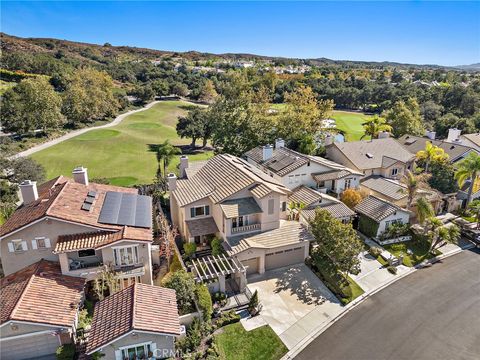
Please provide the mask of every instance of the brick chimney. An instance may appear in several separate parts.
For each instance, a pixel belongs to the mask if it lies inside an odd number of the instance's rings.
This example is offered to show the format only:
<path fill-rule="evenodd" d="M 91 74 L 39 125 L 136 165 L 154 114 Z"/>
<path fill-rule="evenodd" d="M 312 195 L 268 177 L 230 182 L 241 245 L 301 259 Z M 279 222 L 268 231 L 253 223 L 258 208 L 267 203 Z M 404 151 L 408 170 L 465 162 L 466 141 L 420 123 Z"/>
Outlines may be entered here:
<path fill-rule="evenodd" d="M 77 183 L 83 184 L 88 186 L 89 182 L 88 177 L 87 168 L 82 167 L 84 166 L 79 166 L 74 169 L 72 173 L 74 180 Z"/>
<path fill-rule="evenodd" d="M 180 178 L 185 178 L 186 176 L 186 171 L 184 171 L 188 168 L 189 164 L 188 160 L 188 156 L 184 155 L 183 154 L 180 158 L 179 173 L 180 171 Z"/>
<path fill-rule="evenodd" d="M 269 144 L 268 144 L 262 147 L 262 160 L 265 161 L 269 159 L 273 156 L 273 146 Z"/>
<path fill-rule="evenodd" d="M 386 131 L 380 131 L 378 135 L 378 139 L 383 139 L 388 138 L 390 137 L 390 133 Z"/>
<path fill-rule="evenodd" d="M 275 149 L 279 149 L 280 148 L 285 147 L 285 141 L 283 139 L 279 138 L 275 140 Z"/>
<path fill-rule="evenodd" d="M 37 200 L 38 199 L 38 195 L 37 186 L 35 181 L 25 180 L 19 185 L 23 202 L 26 205 L 31 203 Z"/>
<path fill-rule="evenodd" d="M 167 177 L 168 185 L 168 189 L 170 192 L 176 190 L 176 188 L 177 176 L 173 173 L 169 173 Z"/>
<path fill-rule="evenodd" d="M 449 128 L 447 139 L 446 141 L 451 143 L 454 142 L 461 142 L 460 135 L 461 135 L 461 131 L 460 129 L 452 128 L 450 130 Z"/>

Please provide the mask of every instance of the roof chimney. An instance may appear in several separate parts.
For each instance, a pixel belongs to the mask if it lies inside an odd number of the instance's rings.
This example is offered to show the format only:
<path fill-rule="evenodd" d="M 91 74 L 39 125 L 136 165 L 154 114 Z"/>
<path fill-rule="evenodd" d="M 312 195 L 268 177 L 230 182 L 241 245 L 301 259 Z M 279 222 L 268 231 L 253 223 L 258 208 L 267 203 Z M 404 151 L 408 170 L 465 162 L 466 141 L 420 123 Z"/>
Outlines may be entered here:
<path fill-rule="evenodd" d="M 262 160 L 265 161 L 269 159 L 273 156 L 273 146 L 269 144 L 268 144 L 262 147 Z"/>
<path fill-rule="evenodd" d="M 449 128 L 447 139 L 446 141 L 449 142 L 458 142 L 460 138 L 461 132 L 461 130 L 454 128 L 450 129 Z"/>
<path fill-rule="evenodd" d="M 324 141 L 325 146 L 332 145 L 334 143 L 335 137 L 333 135 L 329 134 L 327 134 Z"/>
<path fill-rule="evenodd" d="M 37 186 L 35 181 L 25 180 L 19 185 L 24 206 L 25 205 L 30 204 L 38 199 L 38 195 Z"/>
<path fill-rule="evenodd" d="M 275 149 L 279 149 L 280 148 L 285 147 L 285 141 L 283 139 L 279 138 L 275 140 Z"/>
<path fill-rule="evenodd" d="M 168 190 L 171 192 L 176 190 L 176 188 L 177 176 L 173 173 L 169 173 L 167 177 L 168 185 Z"/>
<path fill-rule="evenodd" d="M 380 131 L 378 134 L 378 139 L 383 139 L 388 138 L 390 137 L 390 133 L 386 131 Z"/>
<path fill-rule="evenodd" d="M 79 166 L 74 169 L 72 173 L 73 175 L 74 181 L 77 183 L 83 184 L 87 186 L 89 185 L 88 175 L 87 172 L 87 168 L 82 167 L 84 166 Z"/>
<path fill-rule="evenodd" d="M 428 129 L 425 133 L 425 136 L 431 140 L 435 140 L 436 136 L 436 132 L 434 131 L 428 131 Z"/>
<path fill-rule="evenodd" d="M 180 171 L 180 178 L 182 178 L 186 177 L 186 171 L 185 171 L 188 167 L 189 165 L 188 160 L 188 156 L 184 155 L 183 154 L 180 158 L 179 173 Z"/>

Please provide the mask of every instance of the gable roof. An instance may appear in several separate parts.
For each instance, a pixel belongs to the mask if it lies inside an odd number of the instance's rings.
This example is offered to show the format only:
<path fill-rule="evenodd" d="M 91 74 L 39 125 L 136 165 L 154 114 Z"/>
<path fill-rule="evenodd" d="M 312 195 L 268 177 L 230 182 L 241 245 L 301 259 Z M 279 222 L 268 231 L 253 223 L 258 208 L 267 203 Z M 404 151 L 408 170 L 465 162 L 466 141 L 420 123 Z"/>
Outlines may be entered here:
<path fill-rule="evenodd" d="M 62 275 L 59 263 L 45 260 L 40 261 L 7 276 L 0 280 L 0 325 L 11 320 L 32 322 L 36 323 L 70 327 L 74 326 L 78 308 L 82 298 L 85 279 L 81 278 Z"/>
<path fill-rule="evenodd" d="M 396 141 L 400 144 L 412 154 L 416 155 L 418 151 L 426 149 L 425 148 L 427 140 L 432 143 L 432 144 L 441 148 L 449 155 L 449 161 L 454 162 L 463 156 L 470 151 L 475 150 L 468 146 L 456 143 L 452 143 L 444 141 L 438 140 L 432 140 L 426 137 L 423 137 L 412 135 L 405 134 Z"/>
<path fill-rule="evenodd" d="M 382 139 L 364 140 L 352 142 L 347 142 L 339 143 L 335 142 L 328 146 L 337 148 L 357 168 L 361 170 L 380 168 L 386 165 L 389 166 L 395 162 L 399 161 L 403 163 L 406 163 L 414 159 L 415 156 L 402 146 L 394 138 L 384 138 Z"/>
<path fill-rule="evenodd" d="M 460 138 L 464 137 L 465 138 L 477 146 L 480 146 L 480 133 L 473 133 L 471 134 L 464 134 L 460 136 Z"/>
<path fill-rule="evenodd" d="M 410 213 L 410 212 L 395 205 L 387 201 L 371 195 L 364 199 L 355 207 L 355 211 L 368 217 L 378 222 L 399 211 L 406 213 Z"/>
<path fill-rule="evenodd" d="M 98 302 L 95 307 L 91 330 L 89 336 L 86 352 L 90 354 L 133 330 L 141 332 L 142 331 L 152 332 L 161 334 L 180 335 L 180 326 L 175 291 L 171 289 L 145 284 L 136 283 Z"/>
<path fill-rule="evenodd" d="M 253 197 L 242 198 L 229 200 L 226 200 L 220 203 L 220 207 L 227 218 L 231 218 L 258 213 L 262 213 L 263 212 L 261 208 Z"/>
<path fill-rule="evenodd" d="M 107 192 L 111 191 L 124 193 L 137 194 L 139 190 L 132 188 L 126 188 L 109 185 L 92 183 L 88 185 L 81 184 L 61 175 L 43 184 L 38 187 L 38 199 L 30 204 L 22 204 L 0 228 L 0 236 L 4 236 L 10 233 L 46 216 L 107 230 L 122 230 L 122 226 L 99 223 L 98 218 Z M 128 226 L 129 234 L 136 239 L 145 240 L 152 240 L 152 231 L 148 228 L 140 228 Z M 81 210 L 86 197 L 89 192 L 96 192 L 96 197 L 89 211 Z"/>
<path fill-rule="evenodd" d="M 289 190 L 280 183 L 244 160 L 228 154 L 222 154 L 214 157 L 209 160 L 192 176 L 185 179 L 181 179 L 177 180 L 177 187 L 172 193 L 178 201 L 179 206 L 184 206 L 188 204 L 209 197 L 213 203 L 217 203 L 244 189 L 251 187 L 255 188 L 260 186 L 262 190 L 258 192 L 255 196 L 261 197 L 271 192 L 276 192 L 282 194 L 288 194 Z"/>
<path fill-rule="evenodd" d="M 273 153 L 269 159 L 263 161 L 263 146 L 259 146 L 246 152 L 243 156 L 250 159 L 266 168 L 270 171 L 282 177 L 303 166 L 311 162 L 317 163 L 333 170 L 350 170 L 344 166 L 321 157 L 316 156 L 306 155 L 285 147 L 276 148 L 272 149 Z"/>
<path fill-rule="evenodd" d="M 315 213 L 317 208 L 328 211 L 334 218 L 340 219 L 348 217 L 353 217 L 355 214 L 355 212 L 342 202 L 335 203 L 331 203 L 323 205 L 319 205 L 319 206 L 314 208 L 303 210 L 300 215 L 307 220 L 315 216 Z"/>

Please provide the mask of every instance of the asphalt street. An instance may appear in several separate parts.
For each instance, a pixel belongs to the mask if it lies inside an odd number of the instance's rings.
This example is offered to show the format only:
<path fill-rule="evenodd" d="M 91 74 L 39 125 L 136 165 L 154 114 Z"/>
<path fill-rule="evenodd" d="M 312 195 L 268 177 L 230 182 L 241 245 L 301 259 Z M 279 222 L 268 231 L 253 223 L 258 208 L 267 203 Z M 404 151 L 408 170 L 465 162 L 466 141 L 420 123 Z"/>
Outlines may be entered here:
<path fill-rule="evenodd" d="M 480 250 L 467 250 L 437 263 L 430 267 L 419 270 L 382 290 L 359 305 L 329 328 L 304 349 L 296 358 L 300 360 L 324 359 L 341 360 L 374 360 L 433 359 L 437 360 L 480 359 Z"/>

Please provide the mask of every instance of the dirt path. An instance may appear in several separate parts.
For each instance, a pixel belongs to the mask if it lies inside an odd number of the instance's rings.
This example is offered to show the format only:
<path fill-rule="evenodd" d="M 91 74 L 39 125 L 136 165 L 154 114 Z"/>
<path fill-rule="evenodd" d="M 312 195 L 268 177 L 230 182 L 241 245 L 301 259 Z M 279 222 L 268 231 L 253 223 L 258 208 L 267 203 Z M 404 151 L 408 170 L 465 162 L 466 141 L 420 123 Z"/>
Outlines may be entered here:
<path fill-rule="evenodd" d="M 117 125 L 123 121 L 126 117 L 132 114 L 149 109 L 149 108 L 162 101 L 154 101 L 139 109 L 131 110 L 125 113 L 119 115 L 111 122 L 107 124 L 103 125 L 76 130 L 68 133 L 60 137 L 53 139 L 11 156 L 10 159 L 29 156 L 32 154 L 50 147 L 64 141 L 92 130 L 102 129 L 112 127 Z"/>

